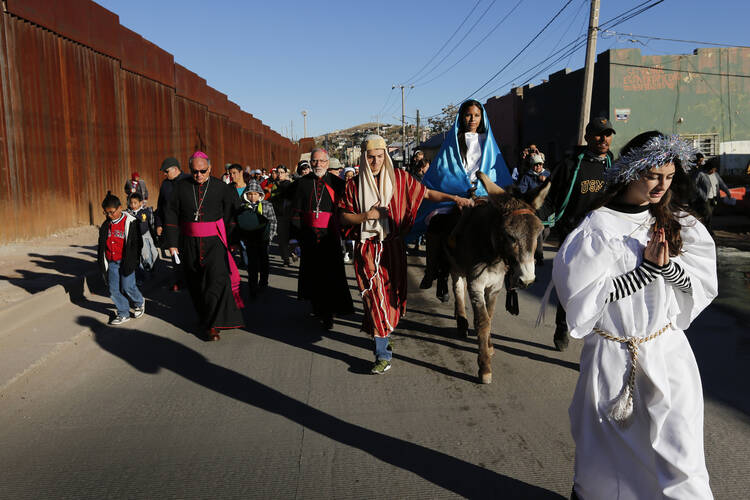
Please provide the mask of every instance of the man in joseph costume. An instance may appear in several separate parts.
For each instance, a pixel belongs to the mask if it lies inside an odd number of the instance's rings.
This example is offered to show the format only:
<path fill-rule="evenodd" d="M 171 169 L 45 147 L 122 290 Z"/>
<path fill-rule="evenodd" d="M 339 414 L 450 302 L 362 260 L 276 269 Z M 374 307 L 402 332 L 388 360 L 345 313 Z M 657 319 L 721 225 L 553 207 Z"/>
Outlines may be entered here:
<path fill-rule="evenodd" d="M 390 369 L 392 356 L 390 334 L 397 327 L 400 317 L 406 312 L 407 280 L 406 245 L 404 239 L 414 222 L 421 203 L 425 199 L 435 202 L 453 201 L 461 208 L 471 206 L 473 202 L 468 199 L 428 189 L 405 171 L 395 168 L 388 154 L 385 140 L 379 135 L 369 135 L 361 146 L 360 173 L 348 181 L 344 196 L 340 202 L 342 225 L 352 226 L 350 239 L 357 241 L 354 253 L 354 268 L 364 307 L 362 330 L 373 336 L 375 345 L 374 350 L 376 360 L 371 372 L 375 374 L 381 374 Z"/>

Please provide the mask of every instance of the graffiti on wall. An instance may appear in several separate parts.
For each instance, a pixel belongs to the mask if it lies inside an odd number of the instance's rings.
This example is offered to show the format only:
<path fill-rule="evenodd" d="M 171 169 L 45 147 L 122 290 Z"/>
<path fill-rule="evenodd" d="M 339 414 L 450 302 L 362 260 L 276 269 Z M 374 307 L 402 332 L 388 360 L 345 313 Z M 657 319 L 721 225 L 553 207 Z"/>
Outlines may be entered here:
<path fill-rule="evenodd" d="M 680 77 L 680 73 L 676 71 L 665 71 L 659 68 L 655 69 L 647 68 L 629 68 L 623 78 L 623 88 L 627 91 L 645 91 L 667 89 L 674 89 Z"/>

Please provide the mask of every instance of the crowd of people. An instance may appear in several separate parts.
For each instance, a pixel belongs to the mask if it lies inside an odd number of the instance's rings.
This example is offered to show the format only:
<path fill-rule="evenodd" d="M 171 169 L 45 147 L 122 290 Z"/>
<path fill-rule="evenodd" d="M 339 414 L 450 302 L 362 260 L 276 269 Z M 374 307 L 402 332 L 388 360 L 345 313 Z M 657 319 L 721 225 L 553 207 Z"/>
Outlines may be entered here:
<path fill-rule="evenodd" d="M 430 163 L 419 151 L 406 169 L 394 167 L 385 139 L 373 134 L 363 140 L 358 167 L 332 168 L 327 150 L 318 147 L 291 172 L 282 164 L 268 172 L 228 163 L 219 177 L 206 154 L 197 150 L 188 160 L 189 173 L 183 173 L 177 158 L 166 158 L 160 167 L 164 175 L 155 212 L 147 207 L 148 191 L 136 172 L 125 186 L 129 210 L 123 211 L 119 198 L 109 192 L 102 203 L 106 218 L 99 236 L 99 261 L 117 311 L 111 323 L 116 326 L 130 320 L 130 304 L 135 318 L 143 316 L 146 304 L 135 280 L 136 268 L 152 269 L 156 247 L 167 249 L 180 273 L 174 279 L 176 289 L 186 284 L 206 340 L 220 340 L 221 330 L 245 327 L 241 309 L 269 286 L 269 247 L 275 238 L 282 263 L 290 266 L 299 256 L 298 297 L 309 302 L 318 328 L 332 329 L 335 316 L 354 312 L 344 264 L 351 259 L 363 305 L 362 330 L 373 338 L 373 375 L 392 369 L 393 335 L 407 306 L 407 240 L 426 235 L 426 267 L 420 288 L 428 289 L 437 280 L 437 297 L 446 301 L 450 249 L 457 229 L 478 198 L 488 195 L 479 175 L 514 193 L 534 193 L 552 184 L 548 197 L 536 213 L 546 226 L 536 245 L 536 263 L 543 264 L 542 242 L 551 229 L 562 244 L 554 260 L 552 284 L 558 300 L 553 342 L 559 351 L 567 349 L 571 337 L 584 339 L 579 378 L 570 410 L 571 426 L 577 450 L 572 498 L 711 498 L 702 444 L 703 406 L 699 372 L 684 331 L 717 294 L 715 246 L 707 228 L 720 190 L 732 196 L 715 170 L 702 166 L 703 156 L 681 139 L 652 130 L 633 138 L 616 156 L 610 149 L 615 130 L 607 117 L 595 117 L 585 128 L 586 145 L 575 148 L 563 161 L 548 170 L 545 155 L 533 144 L 525 149 L 512 175 L 496 143 L 483 104 L 470 99 L 460 106 L 453 129 Z M 248 269 L 248 295 L 242 297 L 238 267 Z"/>

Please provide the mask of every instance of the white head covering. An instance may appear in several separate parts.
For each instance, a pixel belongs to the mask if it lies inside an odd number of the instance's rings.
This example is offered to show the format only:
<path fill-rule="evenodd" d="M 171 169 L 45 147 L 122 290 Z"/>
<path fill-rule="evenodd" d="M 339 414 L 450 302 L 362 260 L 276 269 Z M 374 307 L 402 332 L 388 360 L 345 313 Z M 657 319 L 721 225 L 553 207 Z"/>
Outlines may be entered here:
<path fill-rule="evenodd" d="M 366 137 L 361 145 L 361 154 L 358 193 L 360 209 L 365 212 L 375 205 L 387 208 L 392 198 L 395 182 L 395 176 L 393 163 L 388 153 L 388 149 L 385 141 L 381 136 L 372 134 Z M 360 240 L 364 241 L 374 236 L 383 241 L 390 231 L 389 217 L 385 216 L 375 220 L 367 220 L 361 224 Z M 385 156 L 384 164 L 380 171 L 377 183 L 367 161 L 367 150 L 383 149 Z"/>

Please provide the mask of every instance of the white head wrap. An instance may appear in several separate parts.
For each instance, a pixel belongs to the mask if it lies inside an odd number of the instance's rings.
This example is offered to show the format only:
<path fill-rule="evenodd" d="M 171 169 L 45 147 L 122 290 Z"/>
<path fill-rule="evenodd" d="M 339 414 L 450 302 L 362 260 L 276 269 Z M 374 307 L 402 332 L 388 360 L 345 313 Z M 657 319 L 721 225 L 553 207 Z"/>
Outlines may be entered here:
<path fill-rule="evenodd" d="M 395 180 L 394 166 L 388 152 L 387 144 L 380 135 L 369 135 L 364 140 L 361 147 L 361 154 L 358 193 L 360 209 L 364 212 L 375 206 L 388 207 L 393 195 Z M 383 241 L 390 231 L 389 217 L 385 216 L 375 220 L 367 220 L 361 224 L 360 240 L 364 241 L 374 236 L 378 236 L 379 240 Z M 386 158 L 376 181 L 367 161 L 367 150 L 382 149 Z"/>

